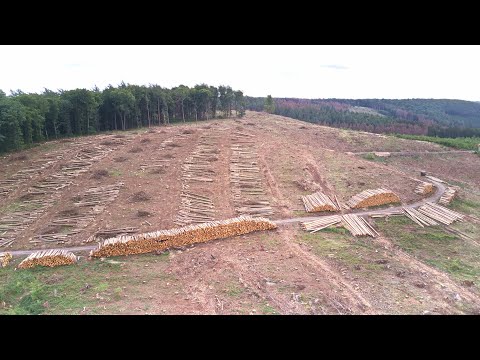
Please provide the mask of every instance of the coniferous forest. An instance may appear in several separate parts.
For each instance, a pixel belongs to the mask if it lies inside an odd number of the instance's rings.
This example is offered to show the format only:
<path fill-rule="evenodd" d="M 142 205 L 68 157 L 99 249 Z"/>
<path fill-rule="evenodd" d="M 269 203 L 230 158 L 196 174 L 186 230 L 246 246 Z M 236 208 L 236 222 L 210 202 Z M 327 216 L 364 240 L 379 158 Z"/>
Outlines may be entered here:
<path fill-rule="evenodd" d="M 25 93 L 20 90 L 13 91 L 8 96 L 0 89 L 0 152 L 18 150 L 39 142 L 63 137 L 93 134 L 104 131 L 121 130 L 186 121 L 205 120 L 217 117 L 244 116 L 245 108 L 243 91 L 235 91 L 229 86 L 214 87 L 203 84 L 190 87 L 181 85 L 170 89 L 156 85 L 142 86 L 122 83 L 116 87 L 111 85 L 102 90 L 96 87 L 91 90 L 81 89 L 52 91 L 46 88 L 42 93 Z"/>

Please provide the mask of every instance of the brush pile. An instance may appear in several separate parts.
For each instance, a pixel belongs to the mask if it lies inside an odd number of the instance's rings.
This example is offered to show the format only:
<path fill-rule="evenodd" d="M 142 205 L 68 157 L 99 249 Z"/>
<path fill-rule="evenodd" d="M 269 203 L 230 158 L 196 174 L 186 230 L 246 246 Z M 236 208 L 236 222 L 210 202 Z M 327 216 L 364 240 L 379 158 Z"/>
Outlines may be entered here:
<path fill-rule="evenodd" d="M 98 248 L 90 252 L 90 257 L 105 257 L 147 253 L 164 250 L 173 247 L 177 247 L 244 234 L 256 231 L 268 230 L 276 228 L 276 224 L 265 218 L 255 218 L 244 216 L 220 221 L 216 221 L 199 224 L 194 224 L 184 227 L 167 230 L 163 230 L 141 234 L 123 236 L 107 239 L 103 242 L 99 244 Z"/>
<path fill-rule="evenodd" d="M 448 187 L 445 191 L 444 193 L 439 200 L 438 203 L 442 205 L 449 205 L 452 200 L 454 199 L 457 194 L 457 189 L 453 187 Z"/>
<path fill-rule="evenodd" d="M 353 196 L 346 204 L 348 208 L 363 208 L 382 205 L 392 203 L 396 203 L 400 202 L 400 198 L 396 194 L 389 190 L 382 188 L 371 190 L 365 190 L 358 194 Z"/>
<path fill-rule="evenodd" d="M 463 221 L 464 215 L 439 205 L 432 203 L 428 202 L 417 210 L 424 215 L 425 215 L 436 221 L 446 225 L 449 225 L 455 221 Z"/>
<path fill-rule="evenodd" d="M 425 195 L 431 193 L 433 190 L 433 184 L 428 182 L 422 182 L 415 188 L 414 192 L 418 194 Z"/>
<path fill-rule="evenodd" d="M 304 204 L 305 208 L 307 212 L 314 212 L 331 211 L 333 212 L 341 210 L 338 204 L 337 204 L 328 196 L 319 191 L 308 196 L 302 196 L 302 200 Z"/>
<path fill-rule="evenodd" d="M 11 253 L 7 252 L 3 253 L 0 253 L 0 262 L 2 266 L 2 267 L 6 267 L 9 263 L 12 258 L 12 257 Z"/>
<path fill-rule="evenodd" d="M 54 249 L 50 250 L 39 251 L 31 254 L 25 259 L 20 263 L 18 267 L 24 269 L 31 268 L 36 266 L 40 266 L 53 267 L 64 265 L 70 265 L 76 263 L 77 258 L 74 254 L 70 252 L 65 250 Z"/>

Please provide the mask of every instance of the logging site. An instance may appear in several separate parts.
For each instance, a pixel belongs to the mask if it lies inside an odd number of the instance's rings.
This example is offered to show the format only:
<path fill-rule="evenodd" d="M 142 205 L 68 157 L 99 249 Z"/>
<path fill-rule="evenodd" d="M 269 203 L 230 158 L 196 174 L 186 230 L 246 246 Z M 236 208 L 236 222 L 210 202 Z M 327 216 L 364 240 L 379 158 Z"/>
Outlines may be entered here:
<path fill-rule="evenodd" d="M 0 92 L 0 315 L 47 314 L 93 315 L 98 314 L 172 315 L 177 314 L 271 315 L 480 314 L 480 157 L 476 149 L 453 147 L 424 135 L 422 117 L 401 136 L 395 135 L 406 123 L 394 117 L 388 131 L 381 127 L 361 126 L 363 120 L 376 125 L 388 115 L 369 103 L 332 101 L 327 109 L 303 99 L 249 98 L 229 87 L 185 86 L 169 89 L 155 85 L 139 86 L 124 83 L 98 92 L 81 89 L 38 94 L 14 93 L 8 96 Z M 30 111 L 45 100 L 44 122 L 36 126 Z M 18 125 L 19 137 L 7 124 L 15 116 L 25 116 Z M 338 113 L 356 120 L 348 123 L 329 123 Z M 306 111 L 321 111 L 318 122 L 302 118 Z"/>

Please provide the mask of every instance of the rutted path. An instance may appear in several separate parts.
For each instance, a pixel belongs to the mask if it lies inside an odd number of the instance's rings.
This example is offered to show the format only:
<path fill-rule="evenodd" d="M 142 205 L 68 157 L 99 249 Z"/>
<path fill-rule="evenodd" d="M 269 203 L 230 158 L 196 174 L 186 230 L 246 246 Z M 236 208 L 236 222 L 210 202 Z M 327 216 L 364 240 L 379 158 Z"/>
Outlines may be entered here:
<path fill-rule="evenodd" d="M 432 181 L 437 187 L 437 191 L 431 196 L 422 200 L 409 205 L 407 206 L 414 208 L 418 207 L 428 202 L 437 202 L 443 194 L 446 188 L 442 183 Z M 300 217 L 285 219 L 274 221 L 277 225 L 281 225 L 299 222 L 309 221 L 314 220 L 319 218 L 319 216 L 310 216 L 308 217 Z M 352 211 L 356 214 L 362 216 L 369 215 L 373 213 L 377 214 L 380 213 L 388 213 L 397 210 L 401 210 L 402 206 L 397 206 L 384 209 L 367 211 Z M 62 249 L 74 252 L 85 252 L 94 249 L 97 245 L 86 245 L 84 246 L 69 247 L 55 248 L 56 249 Z M 34 250 L 23 250 L 7 251 L 13 255 L 11 256 L 26 256 L 34 252 L 39 251 L 38 248 Z M 44 250 L 52 250 L 50 249 L 41 249 Z"/>

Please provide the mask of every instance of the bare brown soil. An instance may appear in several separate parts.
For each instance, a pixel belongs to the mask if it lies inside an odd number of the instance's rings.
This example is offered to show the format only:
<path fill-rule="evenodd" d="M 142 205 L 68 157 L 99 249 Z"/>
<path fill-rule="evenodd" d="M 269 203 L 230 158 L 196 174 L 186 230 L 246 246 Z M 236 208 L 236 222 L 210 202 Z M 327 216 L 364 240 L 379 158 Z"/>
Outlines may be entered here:
<path fill-rule="evenodd" d="M 202 135 L 214 136 L 219 158 L 211 163 L 215 172 L 212 182 L 197 184 L 189 188 L 212 199 L 216 220 L 235 216 L 229 173 L 232 131 L 253 133 L 262 177 L 262 183 L 274 212 L 273 220 L 306 215 L 300 196 L 320 190 L 343 201 L 364 189 L 382 187 L 395 191 L 405 205 L 422 199 L 414 191 L 420 170 L 425 170 L 442 179 L 463 182 L 475 192 L 480 192 L 480 157 L 473 154 L 442 154 L 432 158 L 427 154 L 416 157 L 391 157 L 382 162 L 370 161 L 346 152 L 379 151 L 437 151 L 446 149 L 434 144 L 330 128 L 301 122 L 279 116 L 248 112 L 243 119 L 205 121 L 106 136 L 96 136 L 48 143 L 24 152 L 0 158 L 0 180 L 10 178 L 15 172 L 32 167 L 51 151 L 64 157 L 18 184 L 18 188 L 0 199 L 0 217 L 5 216 L 20 199 L 28 199 L 27 188 L 60 169 L 61 163 L 83 149 L 102 143 L 116 148 L 74 180 L 72 185 L 59 190 L 55 204 L 25 230 L 19 233 L 11 249 L 49 248 L 53 244 L 31 244 L 30 239 L 44 231 L 60 231 L 44 227 L 52 220 L 82 213 L 74 203 L 90 188 L 123 183 L 116 199 L 93 212 L 93 219 L 80 233 L 70 236 L 65 246 L 80 245 L 98 230 L 134 227 L 143 232 L 174 227 L 181 202 L 183 162 L 196 148 Z M 347 234 L 330 233 L 307 236 L 296 223 L 282 226 L 275 231 L 241 236 L 169 252 L 164 261 L 154 255 L 116 259 L 122 262 L 122 274 L 128 281 L 122 299 L 99 300 L 96 313 L 221 314 L 323 314 L 475 313 L 480 307 L 480 299 L 477 286 L 467 286 L 432 265 L 414 257 L 397 246 L 386 236 L 374 239 L 356 239 Z"/>

